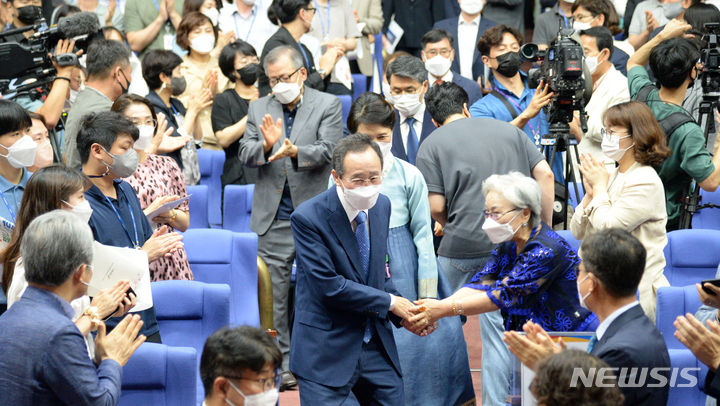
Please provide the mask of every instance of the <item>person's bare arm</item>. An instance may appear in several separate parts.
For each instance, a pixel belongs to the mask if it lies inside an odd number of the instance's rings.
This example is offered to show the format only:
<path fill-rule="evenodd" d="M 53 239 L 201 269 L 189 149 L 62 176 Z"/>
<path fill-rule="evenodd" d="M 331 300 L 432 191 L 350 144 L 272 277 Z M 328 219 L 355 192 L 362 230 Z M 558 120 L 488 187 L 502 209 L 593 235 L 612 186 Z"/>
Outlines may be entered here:
<path fill-rule="evenodd" d="M 541 203 L 542 207 L 541 216 L 542 221 L 548 224 L 552 224 L 553 206 L 555 193 L 554 188 L 554 175 L 547 161 L 542 159 L 532 170 L 531 175 L 539 184 L 542 191 L 542 199 Z"/>
<path fill-rule="evenodd" d="M 549 86 L 541 82 L 537 88 L 535 93 L 528 107 L 513 120 L 509 123 L 522 130 L 527 125 L 528 121 L 537 116 L 543 107 L 547 105 L 551 100 L 554 93 L 549 92 Z"/>
<path fill-rule="evenodd" d="M 640 34 L 630 35 L 628 37 L 628 42 L 637 50 L 645 44 L 649 39 L 653 31 L 660 26 L 650 10 L 645 10 L 645 14 L 646 28 Z"/>
<path fill-rule="evenodd" d="M 715 154 L 712 159 L 714 166 L 714 171 L 705 179 L 701 182 L 698 182 L 698 185 L 704 190 L 710 192 L 715 192 L 720 184 L 720 155 L 718 155 L 719 150 L 715 149 Z"/>
<path fill-rule="evenodd" d="M 223 148 L 227 148 L 234 142 L 241 138 L 245 132 L 247 120 L 247 116 L 246 116 L 235 124 L 214 133 L 216 137 Z"/>
<path fill-rule="evenodd" d="M 432 218 L 443 227 L 444 227 L 447 221 L 447 215 L 446 200 L 444 195 L 442 194 L 430 192 L 429 195 L 429 201 L 431 213 Z"/>
<path fill-rule="evenodd" d="M 689 24 L 673 19 L 665 27 L 657 36 L 643 45 L 628 59 L 627 66 L 628 71 L 634 67 L 639 66 L 645 66 L 649 61 L 650 54 L 653 48 L 665 40 L 681 36 L 685 34 L 685 32 L 692 28 Z"/>
<path fill-rule="evenodd" d="M 131 49 L 136 52 L 142 52 L 158 35 L 167 20 L 167 14 L 163 14 L 163 8 L 165 3 L 161 1 L 161 11 L 157 18 L 149 25 L 140 31 L 128 32 L 126 36 Z"/>
<path fill-rule="evenodd" d="M 53 83 L 52 88 L 42 106 L 38 108 L 35 112 L 44 115 L 46 120 L 46 125 L 48 129 L 52 129 L 56 127 L 61 117 L 69 87 L 71 72 L 74 66 L 66 66 L 62 67 L 53 62 L 57 72 L 56 79 Z M 76 41 L 70 40 L 60 40 L 57 45 L 56 55 L 72 52 Z M 80 56 L 83 51 L 79 51 L 76 55 Z"/>

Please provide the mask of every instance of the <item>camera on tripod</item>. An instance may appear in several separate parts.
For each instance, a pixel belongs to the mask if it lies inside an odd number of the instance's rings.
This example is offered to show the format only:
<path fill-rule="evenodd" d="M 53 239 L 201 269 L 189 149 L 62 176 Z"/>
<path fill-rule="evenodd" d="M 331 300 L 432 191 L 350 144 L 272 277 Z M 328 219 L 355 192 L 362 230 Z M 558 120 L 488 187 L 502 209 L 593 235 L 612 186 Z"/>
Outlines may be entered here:
<path fill-rule="evenodd" d="M 86 52 L 91 41 L 102 35 L 99 31 L 99 21 L 97 15 L 91 12 L 83 12 L 61 19 L 58 24 L 41 31 L 45 21 L 41 16 L 35 24 L 18 29 L 8 30 L 0 33 L 0 40 L 4 40 L 9 36 L 33 30 L 34 34 L 25 41 L 17 42 L 0 42 L 0 93 L 5 94 L 9 92 L 14 93 L 13 98 L 26 93 L 33 99 L 37 99 L 41 92 L 36 89 L 46 87 L 48 83 L 52 82 L 57 72 L 49 55 L 55 51 L 58 43 L 61 39 L 75 39 L 75 51 L 82 50 Z M 67 53 L 53 57 L 59 66 L 65 66 L 78 65 L 77 56 L 73 53 Z M 29 79 L 36 79 L 32 83 L 22 84 Z"/>
<path fill-rule="evenodd" d="M 720 22 L 713 22 L 704 24 L 705 32 L 701 41 L 708 45 L 701 50 L 701 60 L 704 65 L 700 77 L 704 96 L 707 95 L 716 99 L 720 98 L 720 49 L 718 49 L 718 37 L 720 34 Z"/>
<path fill-rule="evenodd" d="M 569 137 L 569 124 L 574 118 L 574 111 L 580 111 L 581 127 L 584 133 L 588 130 L 584 108 L 591 96 L 593 88 L 591 76 L 584 66 L 584 50 L 574 29 L 561 28 L 556 39 L 549 46 L 547 50 L 540 50 L 536 44 L 530 43 L 523 45 L 520 49 L 521 58 L 533 62 L 540 62 L 540 67 L 528 70 L 528 85 L 533 88 L 537 87 L 541 81 L 549 86 L 554 95 L 549 103 L 544 108 L 550 127 L 550 134 L 543 135 L 541 145 L 554 145 L 561 135 L 566 142 Z"/>

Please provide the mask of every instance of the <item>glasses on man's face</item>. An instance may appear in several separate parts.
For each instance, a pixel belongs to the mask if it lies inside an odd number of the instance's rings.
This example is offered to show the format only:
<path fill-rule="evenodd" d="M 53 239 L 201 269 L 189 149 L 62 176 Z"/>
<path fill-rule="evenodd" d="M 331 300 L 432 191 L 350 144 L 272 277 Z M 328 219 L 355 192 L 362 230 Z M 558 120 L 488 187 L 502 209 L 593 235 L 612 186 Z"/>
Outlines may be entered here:
<path fill-rule="evenodd" d="M 511 210 L 501 213 L 490 212 L 486 210 L 485 209 L 483 214 L 484 214 L 485 219 L 489 218 L 495 221 L 499 220 L 501 218 L 507 214 L 516 211 L 520 209 L 511 209 Z"/>
<path fill-rule="evenodd" d="M 589 22 L 595 19 L 591 14 L 578 14 L 573 16 L 574 21 L 583 22 Z"/>
<path fill-rule="evenodd" d="M 316 12 L 317 8 L 311 7 L 306 8 L 306 9 L 310 14 L 310 12 L 314 14 Z"/>
<path fill-rule="evenodd" d="M 279 388 L 282 378 L 279 374 L 275 374 L 272 378 L 258 379 L 252 379 L 240 377 L 226 376 L 224 377 L 231 379 L 243 380 L 253 382 L 260 387 L 261 387 L 263 392 L 269 391 L 274 388 Z"/>
<path fill-rule="evenodd" d="M 630 136 L 631 134 L 627 132 L 617 132 L 609 129 L 603 128 L 601 128 L 601 134 L 603 138 L 610 139 L 610 137 L 615 136 Z"/>
<path fill-rule="evenodd" d="M 151 118 L 146 120 L 134 119 L 132 120 L 134 125 L 136 126 L 140 126 L 142 125 L 146 126 L 150 126 L 154 128 L 157 126 L 157 121 Z"/>
<path fill-rule="evenodd" d="M 270 77 L 269 79 L 269 83 L 271 87 L 272 87 L 279 83 L 280 82 L 285 83 L 289 83 L 291 80 L 292 76 L 296 74 L 301 68 L 298 68 L 293 72 L 287 75 L 285 75 L 278 77 Z"/>
<path fill-rule="evenodd" d="M 374 176 L 367 179 L 355 178 L 350 180 L 349 182 L 356 188 L 357 188 L 369 185 L 379 185 L 383 182 L 381 176 Z"/>
<path fill-rule="evenodd" d="M 39 0 L 34 0 L 36 1 L 30 0 L 17 0 L 16 2 L 17 6 L 16 7 L 18 8 L 31 5 L 41 7 L 43 3 Z"/>
<path fill-rule="evenodd" d="M 438 55 L 440 55 L 445 58 L 449 58 L 453 49 L 444 48 L 439 50 L 435 49 L 432 49 L 425 52 L 427 59 L 430 59 Z"/>

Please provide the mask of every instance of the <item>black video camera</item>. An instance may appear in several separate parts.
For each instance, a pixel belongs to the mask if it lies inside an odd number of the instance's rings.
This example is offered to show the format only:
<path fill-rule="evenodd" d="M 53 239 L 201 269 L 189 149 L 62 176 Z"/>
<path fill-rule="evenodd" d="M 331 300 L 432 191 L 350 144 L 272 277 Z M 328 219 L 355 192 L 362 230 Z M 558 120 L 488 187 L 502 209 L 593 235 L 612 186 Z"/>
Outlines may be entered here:
<path fill-rule="evenodd" d="M 584 107 L 591 97 L 593 88 L 591 75 L 584 65 L 584 51 L 578 36 L 573 29 L 560 28 L 556 39 L 549 46 L 547 50 L 540 50 L 536 44 L 530 43 L 523 45 L 520 49 L 521 59 L 541 63 L 539 68 L 531 69 L 528 73 L 528 85 L 533 88 L 537 87 L 541 81 L 549 86 L 550 91 L 555 93 L 549 104 L 544 108 L 550 127 L 550 135 L 543 135 L 542 145 L 553 145 L 557 136 L 569 133 L 569 123 L 574 119 L 573 111 L 580 111 L 582 131 L 587 131 Z"/>
<path fill-rule="evenodd" d="M 51 59 L 49 55 L 55 52 L 58 41 L 62 39 L 75 39 L 75 52 L 82 49 L 85 53 L 91 41 L 102 35 L 99 31 L 99 21 L 97 15 L 91 12 L 83 12 L 61 19 L 56 25 L 41 31 L 45 19 L 41 17 L 34 25 L 14 30 L 10 30 L 0 33 L 0 41 L 4 41 L 8 36 L 32 30 L 35 32 L 26 41 L 15 42 L 0 42 L 0 93 L 14 92 L 13 97 L 23 94 L 29 94 L 31 98 L 40 96 L 35 88 L 45 86 L 53 80 L 56 73 L 53 63 L 53 58 L 59 66 L 66 66 L 77 65 L 77 56 L 73 53 L 57 55 Z M 32 83 L 23 85 L 24 81 L 35 79 Z"/>
<path fill-rule="evenodd" d="M 700 77 L 704 96 L 709 96 L 716 100 L 720 97 L 720 50 L 718 47 L 718 36 L 720 33 L 720 23 L 716 22 L 704 24 L 705 32 L 701 41 L 708 46 L 701 50 L 701 60 L 703 64 L 703 68 Z"/>

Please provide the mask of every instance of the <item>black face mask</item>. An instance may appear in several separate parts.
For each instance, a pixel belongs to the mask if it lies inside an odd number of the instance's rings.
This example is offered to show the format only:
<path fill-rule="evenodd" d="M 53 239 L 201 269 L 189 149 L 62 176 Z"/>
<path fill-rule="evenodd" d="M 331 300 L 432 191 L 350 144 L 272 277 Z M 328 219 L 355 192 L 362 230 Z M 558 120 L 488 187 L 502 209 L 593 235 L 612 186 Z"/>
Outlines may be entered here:
<path fill-rule="evenodd" d="M 174 96 L 178 96 L 182 94 L 186 89 L 186 81 L 185 77 L 171 77 L 171 83 L 172 95 Z"/>
<path fill-rule="evenodd" d="M 260 73 L 260 65 L 257 63 L 251 63 L 236 71 L 240 75 L 240 80 L 247 86 L 251 86 L 256 82 L 258 77 Z"/>
<path fill-rule="evenodd" d="M 127 85 L 123 85 L 121 81 L 118 81 L 120 85 L 122 93 L 123 94 L 127 94 L 129 89 L 130 82 L 127 78 L 122 70 L 118 71 L 121 73 Z"/>
<path fill-rule="evenodd" d="M 19 21 L 27 25 L 31 25 L 35 23 L 39 19 L 41 15 L 41 7 L 35 6 L 29 5 L 31 6 L 26 6 L 17 8 L 18 13 L 17 17 Z"/>
<path fill-rule="evenodd" d="M 518 72 L 522 62 L 520 59 L 519 52 L 508 52 L 504 54 L 497 57 L 498 67 L 496 71 L 503 76 L 510 78 L 514 77 Z"/>

